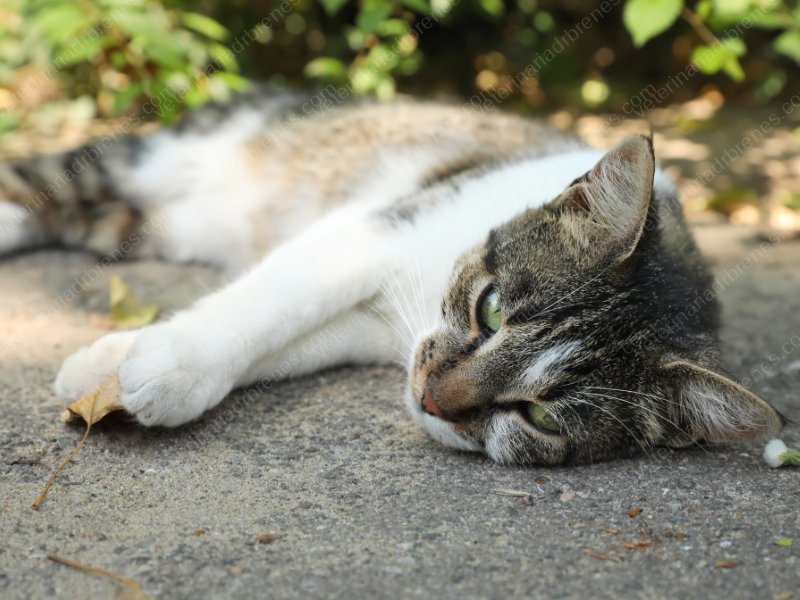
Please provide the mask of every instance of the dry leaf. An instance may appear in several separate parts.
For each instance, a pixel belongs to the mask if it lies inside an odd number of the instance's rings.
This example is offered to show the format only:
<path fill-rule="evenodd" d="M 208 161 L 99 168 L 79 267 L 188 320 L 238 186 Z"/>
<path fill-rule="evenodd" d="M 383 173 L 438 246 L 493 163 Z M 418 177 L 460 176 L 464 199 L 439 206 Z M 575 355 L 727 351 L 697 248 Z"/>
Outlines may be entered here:
<path fill-rule="evenodd" d="M 206 533 L 206 531 L 204 530 L 196 530 L 192 535 L 196 537 L 198 537 Z"/>
<path fill-rule="evenodd" d="M 492 492 L 502 496 L 513 497 L 526 497 L 530 495 L 530 493 L 525 491 L 516 490 L 510 489 L 500 488 L 498 489 L 492 489 Z"/>
<path fill-rule="evenodd" d="M 137 328 L 151 323 L 155 318 L 158 312 L 158 305 L 145 306 L 141 304 L 129 286 L 123 282 L 121 278 L 114 276 L 109 279 L 111 318 L 119 325 L 126 328 Z"/>
<path fill-rule="evenodd" d="M 733 568 L 738 566 L 738 562 L 734 561 L 719 561 L 721 562 L 717 562 L 714 566 L 716 568 Z"/>
<path fill-rule="evenodd" d="M 61 418 L 64 423 L 77 422 L 76 416 L 82 417 L 86 423 L 95 423 L 111 412 L 125 409 L 119 398 L 119 382 L 115 376 L 106 380 L 94 391 L 84 396 L 72 404 L 62 413 Z M 93 413 L 90 419 L 90 413 L 93 399 L 94 403 Z"/>
<path fill-rule="evenodd" d="M 612 529 L 602 526 L 598 524 L 588 523 L 575 523 L 575 526 L 586 526 L 595 527 L 600 529 L 608 533 L 615 535 L 619 533 L 619 530 Z"/>
<path fill-rule="evenodd" d="M 256 543 L 270 543 L 274 542 L 277 538 L 277 536 L 273 534 L 265 534 L 260 536 L 259 536 L 255 539 Z"/>
<path fill-rule="evenodd" d="M 593 551 L 587 550 L 583 552 L 590 556 L 599 560 L 610 560 L 619 563 L 624 562 L 624 558 L 611 555 L 604 553 L 597 552 Z"/>
<path fill-rule="evenodd" d="M 643 510 L 643 508 L 639 507 L 633 509 L 628 511 L 627 514 L 630 517 L 634 517 L 640 514 Z"/>

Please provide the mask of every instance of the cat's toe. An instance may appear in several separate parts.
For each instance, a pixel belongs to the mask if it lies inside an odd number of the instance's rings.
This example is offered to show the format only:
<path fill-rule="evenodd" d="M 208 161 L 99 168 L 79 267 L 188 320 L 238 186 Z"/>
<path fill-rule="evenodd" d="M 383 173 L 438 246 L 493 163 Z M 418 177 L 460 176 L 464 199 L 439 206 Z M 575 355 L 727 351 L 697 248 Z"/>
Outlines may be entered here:
<path fill-rule="evenodd" d="M 111 333 L 97 341 L 90 347 L 83 347 L 68 357 L 64 362 L 56 379 L 55 388 L 57 396 L 63 400 L 72 401 L 97 388 L 103 380 L 116 374 L 120 365 L 125 359 L 129 349 L 139 335 L 139 331 Z"/>
<path fill-rule="evenodd" d="M 136 341 L 119 370 L 120 398 L 126 410 L 145 426 L 160 426 L 175 427 L 196 418 L 208 407 L 223 397 L 231 387 L 219 378 L 219 365 L 209 361 L 203 349 L 209 341 L 196 339 L 191 333 L 172 330 L 168 327 L 152 329 Z"/>

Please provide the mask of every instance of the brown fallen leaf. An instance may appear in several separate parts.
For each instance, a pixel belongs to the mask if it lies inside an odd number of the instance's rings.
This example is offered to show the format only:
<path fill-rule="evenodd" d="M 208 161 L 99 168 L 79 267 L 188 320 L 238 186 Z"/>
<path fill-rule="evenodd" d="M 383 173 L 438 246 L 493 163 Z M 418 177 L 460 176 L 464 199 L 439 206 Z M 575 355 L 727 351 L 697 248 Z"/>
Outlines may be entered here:
<path fill-rule="evenodd" d="M 610 560 L 619 563 L 624 562 L 624 558 L 594 551 L 587 550 L 583 552 L 590 556 L 599 560 Z"/>
<path fill-rule="evenodd" d="M 643 508 L 639 507 L 627 511 L 627 515 L 630 517 L 634 517 L 640 514 L 643 510 Z"/>
<path fill-rule="evenodd" d="M 259 536 L 255 539 L 256 543 L 271 543 L 277 540 L 277 536 L 273 534 L 266 534 Z"/>
<path fill-rule="evenodd" d="M 618 530 L 607 528 L 598 524 L 590 523 L 575 523 L 575 526 L 586 526 L 595 527 L 613 535 L 617 535 L 619 532 Z"/>
<path fill-rule="evenodd" d="M 125 409 L 119 398 L 119 383 L 116 377 L 112 377 L 102 382 L 96 390 L 86 395 L 67 407 L 61 416 L 62 422 L 67 423 L 77 422 L 76 416 L 82 417 L 85 422 L 89 424 L 95 423 L 111 412 Z"/>
<path fill-rule="evenodd" d="M 491 491 L 497 494 L 502 496 L 513 497 L 526 497 L 530 495 L 530 493 L 525 491 L 509 489 L 501 488 L 496 489 L 492 489 Z"/>
<path fill-rule="evenodd" d="M 143 594 L 139 585 L 136 581 L 130 579 L 104 570 L 79 563 L 54 555 L 46 555 L 49 560 L 84 571 L 100 574 L 120 582 L 132 588 L 133 595 L 128 596 L 124 596 L 117 595 L 118 598 L 134 598 L 138 600 L 143 597 L 146 598 L 156 598 L 147 594 Z"/>
<path fill-rule="evenodd" d="M 719 561 L 721 562 L 717 562 L 714 566 L 716 568 L 733 568 L 738 566 L 738 562 L 734 561 Z"/>
<path fill-rule="evenodd" d="M 206 533 L 206 531 L 204 530 L 196 530 L 192 535 L 196 537 L 198 537 Z"/>
<path fill-rule="evenodd" d="M 112 276 L 109 281 L 109 287 L 111 310 L 111 318 L 120 326 L 126 328 L 137 328 L 151 323 L 155 318 L 158 312 L 158 305 L 145 306 L 138 300 L 130 287 L 117 276 Z"/>

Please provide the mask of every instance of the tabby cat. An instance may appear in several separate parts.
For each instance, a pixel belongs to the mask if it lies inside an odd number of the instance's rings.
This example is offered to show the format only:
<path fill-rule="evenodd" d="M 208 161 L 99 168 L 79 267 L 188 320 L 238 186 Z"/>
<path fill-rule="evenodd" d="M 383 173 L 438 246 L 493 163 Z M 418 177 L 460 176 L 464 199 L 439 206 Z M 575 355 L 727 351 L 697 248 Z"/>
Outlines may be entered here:
<path fill-rule="evenodd" d="M 179 426 L 215 406 L 233 389 L 308 374 L 334 365 L 403 362 L 409 371 L 406 401 L 413 418 L 446 446 L 483 452 L 499 463 L 574 464 L 626 456 L 654 446 L 766 440 L 782 429 L 784 417 L 725 373 L 716 345 L 717 311 L 709 275 L 684 224 L 675 186 L 655 165 L 652 138 L 634 135 L 603 154 L 539 123 L 507 115 L 479 115 L 457 107 L 405 102 L 310 111 L 308 102 L 254 97 L 200 111 L 177 127 L 143 138 L 127 135 L 70 152 L 2 168 L 0 212 L 0 254 L 53 243 L 94 250 L 113 261 L 125 257 L 156 257 L 179 262 L 200 261 L 241 273 L 234 282 L 166 320 L 137 330 L 112 333 L 67 358 L 55 382 L 58 397 L 72 401 L 116 373 L 124 406 L 143 426 Z M 324 351 L 308 352 L 328 330 Z"/>

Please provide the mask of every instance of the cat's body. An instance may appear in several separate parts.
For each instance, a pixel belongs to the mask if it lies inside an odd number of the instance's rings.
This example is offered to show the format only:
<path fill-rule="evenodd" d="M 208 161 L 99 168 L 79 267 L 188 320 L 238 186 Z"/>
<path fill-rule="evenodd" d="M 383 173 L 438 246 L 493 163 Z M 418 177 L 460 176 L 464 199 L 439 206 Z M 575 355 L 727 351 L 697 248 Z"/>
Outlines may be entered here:
<path fill-rule="evenodd" d="M 110 375 L 119 374 L 124 406 L 143 424 L 175 426 L 197 417 L 236 387 L 302 375 L 339 364 L 400 361 L 411 369 L 407 402 L 414 418 L 446 445 L 485 452 L 502 462 L 581 462 L 626 455 L 651 445 L 768 438 L 781 428 L 782 418 L 765 403 L 723 376 L 716 353 L 714 299 L 697 304 L 710 282 L 681 216 L 674 185 L 655 169 L 649 140 L 633 137 L 607 154 L 583 148 L 558 132 L 531 121 L 505 116 L 482 117 L 458 108 L 414 104 L 356 107 L 308 118 L 275 101 L 262 105 L 245 104 L 209 129 L 192 125 L 138 142 L 122 141 L 90 166 L 94 177 L 66 188 L 25 219 L 0 252 L 57 240 L 111 254 L 131 233 L 144 235 L 149 219 L 168 219 L 170 226 L 140 244 L 136 253 L 180 261 L 199 260 L 238 270 L 258 263 L 236 281 L 168 320 L 137 331 L 110 334 L 67 359 L 56 382 L 57 395 L 69 400 L 89 391 Z M 1 173 L 6 195 L 21 205 L 47 182 L 41 164 Z M 316 353 L 321 331 L 335 332 Z M 58 176 L 59 161 L 40 161 Z M 194 121 L 214 121 L 207 110 Z M 0 213 L 19 209 L 0 202 Z"/>

